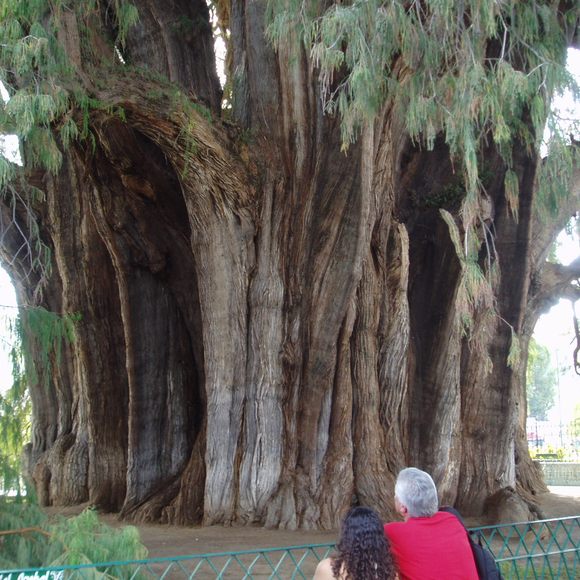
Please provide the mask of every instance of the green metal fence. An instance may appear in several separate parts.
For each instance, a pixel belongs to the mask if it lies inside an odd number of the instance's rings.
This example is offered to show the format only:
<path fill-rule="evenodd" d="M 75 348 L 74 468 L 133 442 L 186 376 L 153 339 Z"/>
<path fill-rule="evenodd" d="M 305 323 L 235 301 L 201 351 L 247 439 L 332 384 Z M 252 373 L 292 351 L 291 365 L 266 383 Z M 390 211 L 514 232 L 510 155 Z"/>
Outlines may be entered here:
<path fill-rule="evenodd" d="M 499 565 L 506 580 L 513 579 L 580 579 L 580 516 L 512 524 L 480 527 L 472 529 L 481 535 L 484 544 L 492 553 Z"/>
<path fill-rule="evenodd" d="M 331 553 L 334 546 L 330 544 L 311 545 L 186 556 L 182 557 L 154 559 L 38 569 L 0 571 L 0 580 L 12 580 L 125 579 L 129 580 L 184 579 L 251 579 L 255 578 L 284 579 L 311 579 L 317 563 Z M 580 516 L 566 518 L 475 528 L 471 530 L 481 535 L 482 542 L 492 553 L 499 564 L 506 579 L 580 579 Z"/>

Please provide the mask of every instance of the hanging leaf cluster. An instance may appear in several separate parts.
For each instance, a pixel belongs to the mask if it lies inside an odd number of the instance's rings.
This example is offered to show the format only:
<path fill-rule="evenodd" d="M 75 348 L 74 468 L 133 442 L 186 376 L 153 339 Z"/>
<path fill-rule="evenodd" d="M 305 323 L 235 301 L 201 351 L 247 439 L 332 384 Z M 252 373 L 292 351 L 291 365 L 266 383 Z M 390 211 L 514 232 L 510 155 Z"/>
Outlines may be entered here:
<path fill-rule="evenodd" d="M 72 343 L 75 337 L 74 330 L 75 324 L 79 322 L 81 318 L 79 314 L 68 314 L 60 315 L 40 307 L 22 309 L 20 314 L 16 321 L 16 329 L 17 343 L 21 345 L 21 350 L 28 384 L 37 384 L 42 380 L 45 384 L 50 380 L 53 369 L 59 365 L 61 360 L 63 344 Z"/>

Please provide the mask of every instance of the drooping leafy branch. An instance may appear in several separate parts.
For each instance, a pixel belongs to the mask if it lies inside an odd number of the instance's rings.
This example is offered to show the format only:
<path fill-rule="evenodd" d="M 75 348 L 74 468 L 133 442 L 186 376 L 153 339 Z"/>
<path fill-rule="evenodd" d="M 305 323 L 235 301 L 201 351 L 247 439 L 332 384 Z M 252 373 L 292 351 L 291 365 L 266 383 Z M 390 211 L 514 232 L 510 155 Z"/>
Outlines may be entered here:
<path fill-rule="evenodd" d="M 74 342 L 74 326 L 80 319 L 80 314 L 68 314 L 60 315 L 42 308 L 23 308 L 16 322 L 16 328 L 17 344 L 21 345 L 22 356 L 24 360 L 24 365 L 29 383 L 37 383 L 41 375 L 46 382 L 50 378 L 53 365 L 59 365 L 61 358 L 63 344 Z"/>
<path fill-rule="evenodd" d="M 278 47 L 294 38 L 301 39 L 319 72 L 326 109 L 341 114 L 344 145 L 353 142 L 365 123 L 372 121 L 386 102 L 392 102 L 404 117 L 411 137 L 433 147 L 437 135 L 443 132 L 452 157 L 458 161 L 463 171 L 467 195 L 463 209 L 463 221 L 467 230 L 478 220 L 478 196 L 481 192 L 478 160 L 482 146 L 493 140 L 510 170 L 514 143 L 538 151 L 546 123 L 550 116 L 550 103 L 554 92 L 569 89 L 578 97 L 578 85 L 566 68 L 566 50 L 576 25 L 577 15 L 573 6 L 555 2 L 515 2 L 434 0 L 417 2 L 371 0 L 329 3 L 316 0 L 303 1 L 269 0 L 269 34 Z M 517 212 L 517 184 L 509 170 L 506 174 L 506 194 L 513 211 Z M 560 135 L 557 123 L 549 121 L 555 139 Z"/>
<path fill-rule="evenodd" d="M 113 529 L 99 521 L 96 511 L 88 509 L 74 518 L 50 518 L 36 506 L 19 503 L 2 498 L 0 502 L 0 540 L 2 547 L 0 554 L 0 568 L 7 569 L 34 568 L 86 564 L 144 558 L 147 554 L 146 548 L 141 544 L 137 529 L 132 527 Z M 136 571 L 127 565 L 115 571 L 115 576 L 120 578 L 131 577 Z M 94 575 L 100 576 L 98 568 Z"/>
<path fill-rule="evenodd" d="M 10 493 L 20 497 L 29 497 L 30 491 L 26 481 L 22 476 L 21 452 L 30 435 L 30 399 L 28 391 L 29 384 L 37 384 L 42 377 L 44 388 L 50 379 L 53 366 L 60 363 L 63 344 L 74 341 L 74 325 L 81 318 L 77 315 L 59 315 L 41 308 L 21 308 L 18 316 L 14 318 L 6 316 L 4 327 L 4 340 L 8 343 L 10 360 L 12 365 L 12 385 L 0 397 L 0 494 Z"/>
<path fill-rule="evenodd" d="M 42 201 L 44 194 L 30 177 L 35 171 L 55 173 L 60 169 L 64 152 L 75 139 L 94 139 L 88 127 L 88 117 L 93 109 L 102 107 L 102 103 L 91 98 L 83 84 L 77 66 L 75 50 L 68 50 L 62 35 L 74 21 L 80 47 L 90 47 L 90 22 L 95 21 L 101 10 L 106 10 L 117 32 L 114 42 L 122 44 L 129 28 L 138 18 L 136 9 L 131 3 L 118 0 L 103 3 L 96 0 L 83 0 L 79 2 L 42 0 L 38 1 L 5 1 L 0 3 L 0 82 L 10 98 L 0 106 L 0 133 L 17 135 L 19 143 L 21 165 L 0 155 L 0 195 L 6 208 L 12 208 L 12 213 L 4 211 L 0 217 L 0 238 L 12 237 L 12 253 L 2 257 L 8 265 L 18 266 L 23 277 L 35 291 L 34 302 L 39 303 L 43 286 L 50 275 L 51 252 L 41 239 L 36 212 L 37 204 Z"/>

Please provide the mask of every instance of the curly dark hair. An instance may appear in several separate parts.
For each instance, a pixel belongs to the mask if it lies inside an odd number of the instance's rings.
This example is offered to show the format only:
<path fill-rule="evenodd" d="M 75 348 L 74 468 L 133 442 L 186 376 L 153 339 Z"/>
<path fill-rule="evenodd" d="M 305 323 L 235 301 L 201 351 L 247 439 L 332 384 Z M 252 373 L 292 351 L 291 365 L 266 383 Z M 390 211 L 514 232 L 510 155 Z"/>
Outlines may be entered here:
<path fill-rule="evenodd" d="M 388 541 L 385 536 L 383 524 L 375 511 L 367 507 L 355 507 L 350 510 L 345 517 L 342 524 L 340 537 L 337 547 L 338 555 L 332 559 L 332 571 L 335 578 L 340 578 L 342 572 L 350 580 L 390 580 L 395 578 L 396 572 Z"/>

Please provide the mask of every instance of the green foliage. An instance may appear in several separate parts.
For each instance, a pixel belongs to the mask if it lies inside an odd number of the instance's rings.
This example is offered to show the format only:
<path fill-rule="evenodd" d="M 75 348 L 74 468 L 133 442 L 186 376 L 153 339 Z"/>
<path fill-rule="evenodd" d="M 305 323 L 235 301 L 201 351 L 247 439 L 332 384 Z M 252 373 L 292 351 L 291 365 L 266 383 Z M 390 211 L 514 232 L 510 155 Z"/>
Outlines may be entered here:
<path fill-rule="evenodd" d="M 495 269 L 490 267 L 490 276 L 486 276 L 479 263 L 479 254 L 480 244 L 476 237 L 466 237 L 463 244 L 460 230 L 452 214 L 444 209 L 440 209 L 439 213 L 447 225 L 452 243 L 462 268 L 463 273 L 458 290 L 457 301 L 457 306 L 461 327 L 464 335 L 471 339 L 474 328 L 474 320 L 472 314 L 475 310 L 480 309 L 484 311 L 494 312 L 495 306 L 495 300 L 492 286 L 496 273 Z M 516 351 L 511 348 L 508 364 L 514 364 L 513 356 Z M 490 323 L 481 325 L 482 332 L 486 328 L 490 329 L 494 326 Z M 515 344 L 519 345 L 512 329 L 512 348 Z"/>
<path fill-rule="evenodd" d="M 116 0 L 115 3 L 115 14 L 118 30 L 118 35 L 117 40 L 121 45 L 125 44 L 127 33 L 130 28 L 138 23 L 139 19 L 139 15 L 137 7 L 129 2 Z"/>
<path fill-rule="evenodd" d="M 62 160 L 61 147 L 67 148 L 73 140 L 78 138 L 91 139 L 92 135 L 88 128 L 88 116 L 91 110 L 113 110 L 110 106 L 90 97 L 78 81 L 77 74 L 58 40 L 59 19 L 64 11 L 75 12 L 84 53 L 91 44 L 91 32 L 89 23 L 94 19 L 94 12 L 99 9 L 97 0 L 29 0 L 25 1 L 5 1 L 0 3 L 0 80 L 8 91 L 10 98 L 6 104 L 0 107 L 0 133 L 15 133 L 21 140 L 24 152 L 23 164 L 41 168 L 53 173 L 59 170 Z M 117 32 L 116 43 L 123 45 L 129 29 L 137 23 L 139 16 L 136 6 L 123 0 L 115 0 L 111 12 Z M 9 177 L 3 162 L 0 168 L 0 189 Z M 76 109 L 80 110 L 82 121 L 80 130 L 72 113 Z M 83 54 L 84 58 L 94 58 L 99 55 Z M 60 144 L 56 140 L 56 135 L 60 135 Z M 118 111 L 119 116 L 124 117 L 123 111 Z"/>
<path fill-rule="evenodd" d="M 53 366 L 60 364 L 63 342 L 74 342 L 74 326 L 80 319 L 80 314 L 70 314 L 60 315 L 39 307 L 22 309 L 20 315 L 16 320 L 15 333 L 20 344 L 28 381 L 32 384 L 37 384 L 41 375 L 45 382 L 49 380 Z"/>
<path fill-rule="evenodd" d="M 517 222 L 518 212 L 519 184 L 517 174 L 511 170 L 507 170 L 504 180 L 505 195 L 512 215 Z"/>
<path fill-rule="evenodd" d="M 72 141 L 76 140 L 79 136 L 79 132 L 78 127 L 76 123 L 72 118 L 69 116 L 64 119 L 59 131 L 61 140 L 66 150 Z"/>
<path fill-rule="evenodd" d="M 20 139 L 22 161 L 27 169 L 38 168 L 54 174 L 61 168 L 63 152 L 75 139 L 86 139 L 94 145 L 94 138 L 89 128 L 90 114 L 96 110 L 103 110 L 124 120 L 124 111 L 89 96 L 78 81 L 75 71 L 58 41 L 59 20 L 63 12 L 74 11 L 79 25 L 94 18 L 94 11 L 98 8 L 95 0 L 82 0 L 74 3 L 63 0 L 37 0 L 22 2 L 7 1 L 0 3 L 0 79 L 10 95 L 8 102 L 0 104 L 0 133 L 12 133 Z M 22 178 L 22 171 L 13 163 L 0 156 L 0 193 L 12 207 L 23 206 L 27 224 L 12 223 L 23 237 L 22 248 L 14 258 L 27 263 L 26 274 L 36 273 L 38 294 L 50 271 L 50 252 L 39 237 L 39 229 L 33 209 L 37 191 Z M 125 1 L 116 1 L 113 12 L 121 41 L 137 19 L 136 8 Z M 79 27 L 81 34 L 89 34 L 88 28 Z"/>
<path fill-rule="evenodd" d="M 0 546 L 0 569 L 32 568 L 145 558 L 147 552 L 140 542 L 137 530 L 131 527 L 112 529 L 100 522 L 95 511 L 89 510 L 74 518 L 48 518 L 37 505 L 31 489 L 26 489 L 21 473 L 21 454 L 24 443 L 30 438 L 30 401 L 27 390 L 30 373 L 25 371 L 25 366 L 31 366 L 33 357 L 42 365 L 43 376 L 48 377 L 52 364 L 58 364 L 63 341 L 74 340 L 74 324 L 79 320 L 78 316 L 59 316 L 40 308 L 22 309 L 16 320 L 6 317 L 8 334 L 13 343 L 10 352 L 13 369 L 13 383 L 11 388 L 0 397 Z M 115 573 L 117 577 L 130 577 L 134 571 L 128 567 Z M 90 576 L 101 577 L 101 571 L 96 567 Z"/>
<path fill-rule="evenodd" d="M 555 1 L 435 0 L 408 2 L 404 0 L 353 0 L 329 3 L 318 0 L 268 0 L 268 34 L 276 48 L 293 51 L 306 50 L 318 72 L 325 111 L 341 117 L 343 149 L 355 141 L 363 128 L 372 124 L 387 103 L 403 121 L 412 139 L 431 149 L 437 136 L 444 136 L 460 178 L 451 190 L 439 192 L 421 203 L 452 210 L 455 199 L 461 199 L 460 221 L 442 212 L 464 271 L 457 302 L 462 328 L 468 337 L 473 338 L 475 310 L 494 309 L 495 251 L 481 214 L 486 199 L 485 184 L 484 149 L 493 141 L 505 164 L 504 189 L 508 207 L 514 219 L 518 220 L 519 184 L 512 157 L 513 148 L 523 148 L 531 156 L 538 156 L 546 122 L 552 133 L 549 158 L 540 168 L 540 198 L 553 210 L 568 192 L 574 159 L 569 143 L 551 110 L 550 103 L 554 93 L 568 88 L 577 99 L 578 86 L 566 67 L 565 21 L 576 22 L 576 11 Z M 508 365 L 516 365 L 519 358 L 519 342 L 513 333 Z"/>
<path fill-rule="evenodd" d="M 21 475 L 21 456 L 24 445 L 30 438 L 30 399 L 27 386 L 38 382 L 40 374 L 46 383 L 50 378 L 52 366 L 60 361 L 63 341 L 71 343 L 74 339 L 74 324 L 81 318 L 77 315 L 60 316 L 41 308 L 22 308 L 17 318 L 5 317 L 5 334 L 10 345 L 9 353 L 12 366 L 12 385 L 5 393 L 0 395 L 0 495 L 7 492 L 16 493 L 17 497 L 30 495 L 31 490 L 26 487 Z"/>
<path fill-rule="evenodd" d="M 6 184 L 13 180 L 15 175 L 15 168 L 13 164 L 9 162 L 6 158 L 0 155 L 0 190 L 4 190 Z"/>
<path fill-rule="evenodd" d="M 543 460 L 547 460 L 548 459 L 558 461 L 565 461 L 571 459 L 570 453 L 565 449 L 561 447 L 557 447 L 557 448 L 552 445 L 548 444 L 549 445 L 544 445 L 530 449 L 530 456 L 532 459 Z"/>
<path fill-rule="evenodd" d="M 21 455 L 24 445 L 30 438 L 30 400 L 23 375 L 16 370 L 12 387 L 6 392 L 0 395 L 0 496 L 10 492 L 16 495 L 16 498 L 20 498 L 31 493 L 21 475 Z M 19 356 L 13 349 L 11 353 L 12 358 Z M 16 369 L 19 365 L 19 361 L 12 367 Z"/>
<path fill-rule="evenodd" d="M 40 308 L 22 309 L 19 317 L 7 324 L 13 343 L 10 354 L 13 366 L 13 385 L 0 399 L 0 546 L 0 569 L 32 568 L 145 558 L 146 550 L 140 542 L 137 530 L 132 527 L 113 529 L 101 523 L 95 511 L 90 509 L 73 518 L 48 518 L 35 502 L 32 490 L 23 488 L 20 458 L 23 445 L 30 437 L 30 401 L 27 390 L 30 373 L 25 372 L 25 367 L 32 365 L 33 354 L 42 367 L 43 377 L 49 377 L 51 364 L 58 364 L 63 341 L 74 341 L 74 325 L 79 319 L 78 315 L 62 317 Z M 117 572 L 115 577 L 130 577 L 134 571 L 127 567 L 122 571 Z M 96 567 L 90 576 L 101 577 L 101 571 Z"/>
<path fill-rule="evenodd" d="M 528 356 L 526 390 L 528 409 L 528 415 L 534 417 L 538 420 L 547 420 L 548 411 L 554 406 L 557 381 L 557 369 L 552 366 L 550 354 L 546 347 L 537 343 L 533 338 L 529 345 Z"/>
<path fill-rule="evenodd" d="M 198 153 L 198 144 L 194 136 L 194 129 L 195 123 L 193 119 L 191 119 L 181 128 L 178 138 L 183 142 L 185 150 L 185 162 L 181 172 L 182 179 L 186 179 L 189 173 L 191 167 L 191 163 Z"/>
<path fill-rule="evenodd" d="M 35 505 L 0 499 L 0 532 L 7 531 L 11 533 L 1 535 L 0 569 L 33 568 L 67 565 L 73 565 L 144 558 L 148 554 L 145 548 L 140 542 L 138 531 L 134 527 L 112 528 L 100 522 L 96 512 L 90 508 L 74 518 L 49 518 Z M 127 567 L 123 572 L 118 572 L 115 577 L 130 577 L 134 571 Z"/>
<path fill-rule="evenodd" d="M 195 135 L 195 128 L 199 117 L 203 118 L 209 123 L 213 122 L 211 111 L 206 107 L 189 99 L 182 91 L 173 89 L 168 95 L 173 109 L 184 115 L 185 121 L 182 126 L 178 135 L 178 139 L 182 141 L 185 151 L 185 164 L 181 171 L 182 178 L 186 179 L 189 173 L 192 161 L 197 155 L 199 151 L 199 145 Z"/>
<path fill-rule="evenodd" d="M 461 202 L 465 195 L 465 189 L 461 180 L 457 178 L 452 180 L 449 184 L 439 190 L 421 198 L 414 192 L 411 192 L 411 197 L 415 206 L 421 208 L 440 208 L 451 209 L 455 207 Z"/>
<path fill-rule="evenodd" d="M 554 91 L 568 87 L 577 95 L 577 84 L 565 68 L 566 42 L 561 19 L 574 18 L 574 10 L 561 15 L 556 2 L 473 0 L 458 2 L 451 0 L 429 0 L 422 2 L 371 0 L 327 3 L 316 0 L 268 0 L 269 36 L 276 45 L 298 49 L 298 40 L 302 43 L 319 71 L 326 111 L 341 115 L 344 148 L 355 140 L 364 125 L 373 121 L 383 105 L 389 101 L 403 117 L 411 137 L 432 147 L 437 133 L 443 133 L 452 156 L 460 161 L 467 194 L 464 201 L 463 216 L 466 231 L 476 225 L 481 184 L 478 163 L 482 145 L 492 138 L 510 169 L 512 148 L 516 142 L 533 151 L 538 149 Z M 516 211 L 517 183 L 509 172 L 506 181 L 506 192 L 512 212 Z M 531 117 L 531 127 L 521 119 Z"/>

